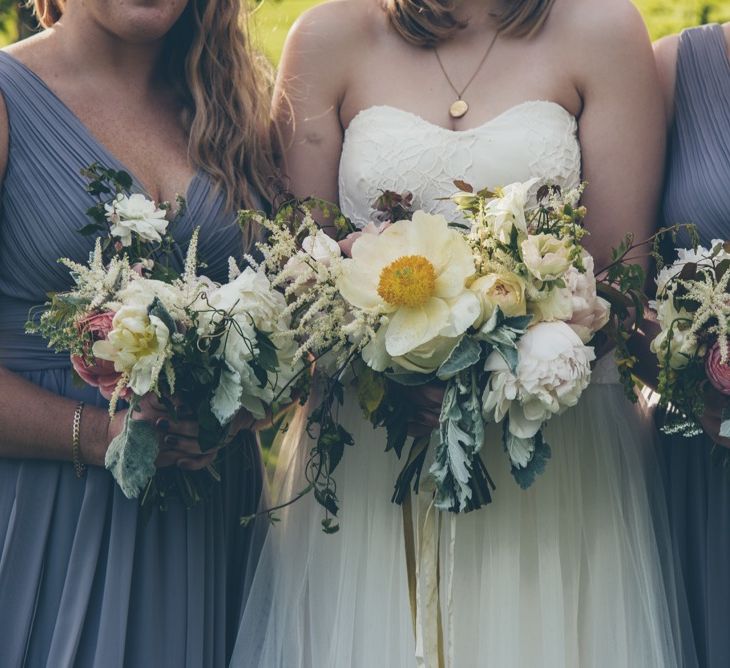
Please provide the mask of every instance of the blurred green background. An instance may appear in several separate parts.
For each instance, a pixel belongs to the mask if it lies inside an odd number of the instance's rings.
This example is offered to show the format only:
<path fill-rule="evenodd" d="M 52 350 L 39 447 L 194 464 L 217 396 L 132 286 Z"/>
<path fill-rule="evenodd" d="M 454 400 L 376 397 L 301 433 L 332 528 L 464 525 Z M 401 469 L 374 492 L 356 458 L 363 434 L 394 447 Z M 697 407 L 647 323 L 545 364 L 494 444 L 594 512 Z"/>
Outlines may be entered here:
<path fill-rule="evenodd" d="M 719 0 L 712 2 L 705 0 L 634 0 L 636 4 L 644 16 L 653 39 L 679 31 L 686 27 L 704 23 L 730 21 L 730 0 Z M 254 12 L 256 33 L 261 44 L 273 61 L 277 63 L 288 29 L 301 13 L 323 0 L 262 0 Z"/>
<path fill-rule="evenodd" d="M 653 39 L 679 31 L 685 27 L 711 22 L 719 22 L 730 21 L 730 0 L 634 0 L 646 20 L 651 35 Z M 277 63 L 289 28 L 299 15 L 322 0 L 249 0 L 254 4 L 253 17 L 254 36 L 273 62 Z M 34 25 L 31 12 L 23 6 L 22 0 L 0 0 L 0 44 L 6 44 L 32 32 Z"/>

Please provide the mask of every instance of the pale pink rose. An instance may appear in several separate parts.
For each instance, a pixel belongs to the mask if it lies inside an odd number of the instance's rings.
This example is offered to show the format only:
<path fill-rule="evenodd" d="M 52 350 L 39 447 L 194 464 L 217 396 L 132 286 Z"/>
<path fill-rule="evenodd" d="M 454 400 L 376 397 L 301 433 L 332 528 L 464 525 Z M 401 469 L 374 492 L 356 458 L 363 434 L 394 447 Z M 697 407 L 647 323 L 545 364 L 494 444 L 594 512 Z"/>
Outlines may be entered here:
<path fill-rule="evenodd" d="M 719 345 L 717 341 L 706 356 L 706 373 L 711 383 L 720 393 L 730 396 L 730 364 L 722 362 L 722 357 Z"/>
<path fill-rule="evenodd" d="M 110 399 L 119 380 L 121 374 L 115 371 L 113 362 L 95 359 L 90 364 L 81 356 L 71 356 L 72 366 L 85 383 L 93 387 L 97 387 L 104 398 Z M 112 322 L 115 314 L 109 311 L 91 315 L 78 323 L 79 331 L 82 335 L 90 334 L 93 341 L 105 340 L 112 328 Z M 129 397 L 129 391 L 125 390 L 120 397 L 125 398 Z"/>
<path fill-rule="evenodd" d="M 378 225 L 370 221 L 362 230 L 351 233 L 345 239 L 338 242 L 343 255 L 349 258 L 352 258 L 352 247 L 357 240 L 364 234 L 373 234 L 378 235 L 390 227 L 391 223 L 385 223 Z"/>

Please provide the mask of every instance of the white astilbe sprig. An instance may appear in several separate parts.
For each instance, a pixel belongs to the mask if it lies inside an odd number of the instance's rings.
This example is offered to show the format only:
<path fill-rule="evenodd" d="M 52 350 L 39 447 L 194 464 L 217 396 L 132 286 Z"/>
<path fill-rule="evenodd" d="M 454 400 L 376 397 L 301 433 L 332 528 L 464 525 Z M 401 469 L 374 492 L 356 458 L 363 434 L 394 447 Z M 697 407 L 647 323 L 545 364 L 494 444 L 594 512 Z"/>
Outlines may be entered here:
<path fill-rule="evenodd" d="M 730 354 L 728 339 L 728 328 L 730 317 L 730 295 L 727 290 L 730 283 L 730 271 L 726 271 L 719 280 L 715 279 L 715 269 L 699 268 L 698 277 L 693 280 L 685 280 L 679 279 L 678 282 L 687 292 L 681 299 L 696 302 L 700 305 L 693 314 L 692 323 L 688 331 L 688 336 L 694 341 L 700 333 L 715 334 L 717 338 L 723 364 L 727 364 Z M 708 326 L 713 320 L 717 322 Z"/>
<path fill-rule="evenodd" d="M 88 310 L 92 311 L 99 308 L 109 301 L 119 291 L 125 288 L 129 283 L 134 273 L 126 256 L 120 258 L 116 257 L 112 259 L 107 267 L 104 266 L 101 243 L 101 239 L 97 239 L 89 264 L 85 266 L 68 259 L 63 259 L 59 261 L 69 269 L 75 283 L 74 296 L 80 302 L 88 304 Z"/>
<path fill-rule="evenodd" d="M 186 257 L 182 279 L 185 283 L 191 283 L 197 279 L 197 275 L 198 261 L 197 256 L 200 228 L 196 227 L 190 239 L 188 251 Z"/>

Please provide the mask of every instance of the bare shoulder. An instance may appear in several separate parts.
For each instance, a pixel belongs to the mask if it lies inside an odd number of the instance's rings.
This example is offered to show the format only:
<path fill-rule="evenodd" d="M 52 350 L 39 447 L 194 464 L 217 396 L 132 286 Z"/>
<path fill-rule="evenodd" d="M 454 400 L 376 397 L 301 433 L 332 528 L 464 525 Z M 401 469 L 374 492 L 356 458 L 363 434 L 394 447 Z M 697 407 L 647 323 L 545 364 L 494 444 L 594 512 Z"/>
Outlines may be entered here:
<path fill-rule="evenodd" d="M 313 54 L 324 53 L 331 57 L 353 53 L 364 47 L 377 31 L 377 24 L 380 13 L 376 2 L 361 0 L 331 0 L 314 6 L 300 16 L 292 27 L 287 38 L 286 50 Z"/>
<path fill-rule="evenodd" d="M 48 60 L 47 55 L 48 39 L 51 34 L 47 31 L 42 32 L 5 47 L 3 50 L 35 71 L 36 72 L 40 66 L 41 70 Z"/>
<path fill-rule="evenodd" d="M 645 46 L 648 42 L 648 34 L 644 21 L 635 5 L 629 0 L 612 0 L 608 3 L 604 0 L 556 0 L 548 25 L 552 30 L 573 37 L 568 44 L 576 44 L 582 49 L 589 47 L 598 55 L 605 50 L 618 50 L 638 44 Z"/>

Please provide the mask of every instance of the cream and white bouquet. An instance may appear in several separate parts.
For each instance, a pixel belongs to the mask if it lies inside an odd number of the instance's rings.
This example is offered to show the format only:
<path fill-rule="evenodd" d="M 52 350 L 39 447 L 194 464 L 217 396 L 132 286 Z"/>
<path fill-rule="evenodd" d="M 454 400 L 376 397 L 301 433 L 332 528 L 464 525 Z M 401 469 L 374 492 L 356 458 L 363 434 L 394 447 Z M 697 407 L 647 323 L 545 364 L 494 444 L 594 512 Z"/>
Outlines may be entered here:
<path fill-rule="evenodd" d="M 100 203 L 88 212 L 94 221 L 81 232 L 98 237 L 87 265 L 62 258 L 74 282 L 68 292 L 54 294 L 41 312 L 29 321 L 27 331 L 45 336 L 54 350 L 70 353 L 73 367 L 84 382 L 98 388 L 110 402 L 110 415 L 115 415 L 120 399 L 130 404 L 123 432 L 110 444 L 105 461 L 127 498 L 142 496 L 146 503 L 164 500 L 165 490 L 159 489 L 155 480 L 158 437 L 152 426 L 133 417 L 141 398 L 154 393 L 174 417 L 181 404 L 198 420 L 200 446 L 204 452 L 222 445 L 234 417 L 243 409 L 258 419 L 291 400 L 292 391 L 303 365 L 294 363 L 295 345 L 281 292 L 274 290 L 265 276 L 248 267 L 241 271 L 234 260 L 230 258 L 228 283 L 219 284 L 199 273 L 197 254 L 199 228 L 192 235 L 183 267 L 176 268 L 170 260 L 175 243 L 170 230 L 176 219 L 169 220 L 170 205 L 159 206 L 142 195 L 127 193 L 132 182 L 126 174 L 94 165 L 86 171 L 91 179 L 89 191 L 98 195 Z M 201 476 L 217 478 L 215 470 L 185 474 L 175 471 L 179 490 L 189 505 L 199 500 L 206 482 Z"/>
<path fill-rule="evenodd" d="M 480 455 L 488 422 L 503 423 L 503 442 L 517 483 L 527 488 L 543 469 L 551 452 L 540 431 L 549 418 L 575 405 L 589 383 L 594 350 L 586 344 L 610 321 L 610 303 L 598 296 L 592 257 L 582 247 L 584 210 L 579 204 L 581 189 L 569 192 L 528 182 L 476 193 L 463 182 L 453 199 L 462 213 L 456 222 L 424 211 L 411 212 L 411 196 L 386 193 L 375 204 L 381 223 L 357 232 L 333 207 L 319 202 L 289 203 L 272 219 L 248 211 L 243 222 L 260 224 L 269 231 L 260 267 L 285 296 L 299 348 L 297 358 L 318 360 L 319 403 L 309 418 L 310 433 L 316 442 L 310 457 L 310 487 L 329 514 L 337 515 L 338 505 L 332 474 L 353 439 L 336 420 L 336 407 L 343 402 L 344 382 L 355 383 L 361 406 L 374 425 L 388 429 L 387 448 L 406 460 L 392 500 L 402 502 L 413 486 L 417 489 L 431 439 L 416 438 L 405 456 L 411 405 L 405 388 L 439 382 L 445 391 L 430 472 L 436 483 L 438 508 L 459 513 L 477 509 L 490 501 L 492 484 Z M 319 229 L 311 212 L 315 209 L 330 209 L 334 239 Z M 325 530 L 336 528 L 327 516 Z"/>
<path fill-rule="evenodd" d="M 696 246 L 692 249 L 680 249 L 676 261 L 660 269 L 656 281 L 657 287 L 656 298 L 651 304 L 657 314 L 660 332 L 650 345 L 659 360 L 659 377 L 658 388 L 661 404 L 672 408 L 662 429 L 668 433 L 678 433 L 689 436 L 702 432 L 699 419 L 705 409 L 704 398 L 709 385 L 723 395 L 730 397 L 730 241 L 713 240 L 709 247 Z M 721 425 L 721 436 L 730 437 L 730 415 Z"/>

